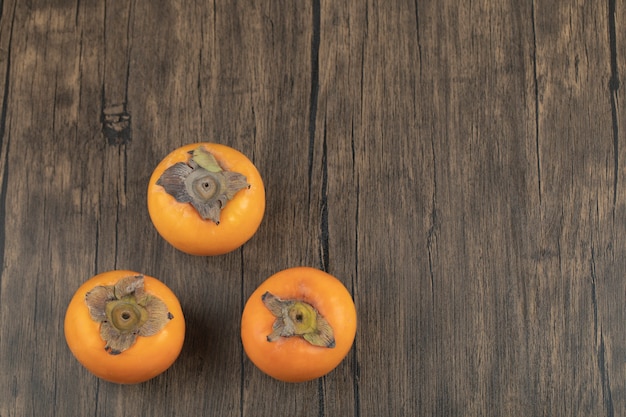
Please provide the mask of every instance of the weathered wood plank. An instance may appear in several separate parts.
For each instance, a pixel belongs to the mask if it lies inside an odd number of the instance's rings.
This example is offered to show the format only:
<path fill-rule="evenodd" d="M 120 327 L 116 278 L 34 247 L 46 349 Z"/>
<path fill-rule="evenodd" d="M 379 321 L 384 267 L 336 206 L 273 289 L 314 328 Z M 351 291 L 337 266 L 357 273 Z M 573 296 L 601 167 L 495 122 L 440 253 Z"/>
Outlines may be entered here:
<path fill-rule="evenodd" d="M 612 52 L 608 35 L 612 17 L 604 5 L 554 8 L 538 5 L 535 10 L 538 115 L 537 120 L 541 203 L 541 220 L 540 243 L 543 255 L 537 262 L 537 278 L 544 291 L 533 298 L 539 307 L 535 316 L 547 339 L 532 351 L 541 366 L 540 376 L 546 388 L 540 393 L 546 412 L 574 414 L 614 415 L 624 408 L 624 390 L 623 377 L 613 377 L 624 372 L 611 364 L 614 337 L 619 333 L 614 325 L 624 318 L 623 295 L 626 291 L 624 282 L 618 278 L 624 272 L 624 266 L 611 248 L 623 248 L 623 224 L 618 219 L 623 216 L 623 203 L 618 200 L 623 152 L 611 113 L 612 99 L 610 89 Z M 606 291 L 607 280 L 612 281 L 612 295 Z M 608 306 L 620 304 L 621 308 L 609 312 Z"/>

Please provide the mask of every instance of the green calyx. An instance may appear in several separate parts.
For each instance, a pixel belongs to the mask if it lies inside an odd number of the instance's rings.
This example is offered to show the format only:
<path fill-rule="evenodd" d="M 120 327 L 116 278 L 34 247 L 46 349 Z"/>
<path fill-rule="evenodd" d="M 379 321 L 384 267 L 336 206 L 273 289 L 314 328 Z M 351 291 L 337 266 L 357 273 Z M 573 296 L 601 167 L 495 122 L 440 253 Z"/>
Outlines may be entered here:
<path fill-rule="evenodd" d="M 335 347 L 335 341 L 332 327 L 328 322 L 312 305 L 300 300 L 283 300 L 266 291 L 262 296 L 262 300 L 265 305 L 276 318 L 273 326 L 273 330 L 271 334 L 266 337 L 269 342 L 273 342 L 277 340 L 281 337 L 291 337 L 296 336 L 301 337 L 312 345 L 322 347 L 331 348 Z"/>
<path fill-rule="evenodd" d="M 105 311 L 108 321 L 114 328 L 120 332 L 133 332 L 140 328 L 146 321 L 148 317 L 148 313 L 144 306 L 138 305 L 135 296 L 128 296 L 120 300 L 113 300 L 106 304 Z"/>

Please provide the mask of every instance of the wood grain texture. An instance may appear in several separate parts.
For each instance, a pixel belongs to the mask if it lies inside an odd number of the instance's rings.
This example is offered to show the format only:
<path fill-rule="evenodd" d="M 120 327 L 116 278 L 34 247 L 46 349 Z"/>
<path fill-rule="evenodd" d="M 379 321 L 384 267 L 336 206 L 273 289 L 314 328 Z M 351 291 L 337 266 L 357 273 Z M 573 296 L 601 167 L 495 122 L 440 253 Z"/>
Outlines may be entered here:
<path fill-rule="evenodd" d="M 8 0 L 0 3 L 0 365 L 0 417 L 53 415 L 180 416 L 620 416 L 626 413 L 626 169 L 624 90 L 620 79 L 626 72 L 626 7 L 616 0 L 598 2 L 395 0 L 383 4 L 372 1 L 130 1 Z M 168 372 L 142 385 L 120 386 L 95 379 L 74 360 L 65 343 L 62 325 L 65 309 L 75 289 L 90 276 L 111 269 L 133 269 L 162 279 L 179 296 L 189 328 L 181 357 Z M 193 257 L 177 251 L 159 237 L 148 218 L 145 199 L 148 178 L 159 160 L 179 145 L 204 139 L 227 144 L 250 156 L 263 176 L 267 192 L 267 212 L 259 231 L 242 249 L 219 257 Z M 268 275 L 298 264 L 317 267 L 337 276 L 353 295 L 360 320 L 353 350 L 335 371 L 318 380 L 299 384 L 283 384 L 264 375 L 245 356 L 239 338 L 239 318 L 247 297 Z"/>

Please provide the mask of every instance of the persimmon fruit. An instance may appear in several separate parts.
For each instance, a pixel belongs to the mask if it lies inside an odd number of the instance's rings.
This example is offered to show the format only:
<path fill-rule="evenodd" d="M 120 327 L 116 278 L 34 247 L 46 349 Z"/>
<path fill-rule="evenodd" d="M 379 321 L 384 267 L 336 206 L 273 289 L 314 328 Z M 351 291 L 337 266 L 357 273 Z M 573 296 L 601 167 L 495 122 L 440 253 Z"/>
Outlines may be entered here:
<path fill-rule="evenodd" d="M 115 270 L 98 274 L 82 284 L 74 294 L 67 308 L 64 321 L 64 334 L 70 351 L 85 368 L 98 377 L 108 381 L 123 384 L 133 384 L 143 382 L 155 377 L 169 368 L 179 356 L 183 345 L 185 333 L 185 321 L 181 307 L 177 297 L 165 284 L 155 278 L 126 270 Z"/>
<path fill-rule="evenodd" d="M 154 170 L 149 181 L 147 195 L 148 211 L 152 222 L 159 234 L 174 247 L 189 254 L 207 256 L 224 254 L 239 248 L 255 234 L 263 219 L 265 208 L 265 189 L 260 173 L 252 162 L 242 153 L 226 145 L 206 142 L 188 144 L 174 150 L 159 163 Z"/>
<path fill-rule="evenodd" d="M 261 370 L 275 379 L 287 382 L 301 382 L 322 377 L 337 367 L 350 351 L 355 337 L 357 322 L 356 310 L 351 295 L 343 284 L 335 277 L 318 269 L 307 267 L 294 267 L 276 273 L 263 282 L 251 295 L 245 305 L 241 319 L 241 337 L 244 350 L 251 361 Z"/>

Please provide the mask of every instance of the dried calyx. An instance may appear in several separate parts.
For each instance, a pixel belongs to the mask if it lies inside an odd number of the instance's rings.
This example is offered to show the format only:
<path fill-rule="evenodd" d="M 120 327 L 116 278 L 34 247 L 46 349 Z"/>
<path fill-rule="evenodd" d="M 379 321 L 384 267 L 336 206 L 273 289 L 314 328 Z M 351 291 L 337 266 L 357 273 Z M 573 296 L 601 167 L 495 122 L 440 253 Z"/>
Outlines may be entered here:
<path fill-rule="evenodd" d="M 332 328 L 326 319 L 311 305 L 303 301 L 297 300 L 283 300 L 268 292 L 262 295 L 262 300 L 265 305 L 276 318 L 273 327 L 273 332 L 267 336 L 267 340 L 271 342 L 275 341 L 281 337 L 288 337 L 297 336 L 301 337 L 311 344 L 315 346 L 331 348 L 335 347 L 335 341 Z"/>
<path fill-rule="evenodd" d="M 106 342 L 105 350 L 111 354 L 116 355 L 131 347 L 139 336 L 151 336 L 159 332 L 173 317 L 164 302 L 154 296 L 144 292 L 144 275 L 136 275 L 120 279 L 115 285 L 97 286 L 86 294 L 85 299 L 91 318 L 96 321 L 101 323 L 100 332 L 102 339 Z"/>
<path fill-rule="evenodd" d="M 237 192 L 250 186 L 245 176 L 239 173 L 223 170 L 213 155 L 202 146 L 190 152 L 190 159 L 186 162 L 179 162 L 166 169 L 156 184 L 163 186 L 166 192 L 171 195 L 180 203 L 190 203 L 198 212 L 203 219 L 212 221 L 219 225 L 221 211 L 227 202 L 233 198 Z"/>

